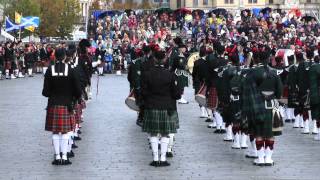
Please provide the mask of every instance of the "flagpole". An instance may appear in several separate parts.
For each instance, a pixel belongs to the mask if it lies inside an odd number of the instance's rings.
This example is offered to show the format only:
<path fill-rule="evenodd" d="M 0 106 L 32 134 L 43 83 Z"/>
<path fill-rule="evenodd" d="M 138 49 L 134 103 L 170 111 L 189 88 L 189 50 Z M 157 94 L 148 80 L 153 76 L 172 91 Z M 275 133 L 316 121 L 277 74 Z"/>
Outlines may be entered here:
<path fill-rule="evenodd" d="M 21 26 L 19 26 L 19 41 L 21 41 Z M 22 19 L 22 13 L 20 14 L 21 16 Z M 21 21 L 21 20 L 20 19 L 20 21 Z M 21 22 L 20 23 L 21 25 Z"/>

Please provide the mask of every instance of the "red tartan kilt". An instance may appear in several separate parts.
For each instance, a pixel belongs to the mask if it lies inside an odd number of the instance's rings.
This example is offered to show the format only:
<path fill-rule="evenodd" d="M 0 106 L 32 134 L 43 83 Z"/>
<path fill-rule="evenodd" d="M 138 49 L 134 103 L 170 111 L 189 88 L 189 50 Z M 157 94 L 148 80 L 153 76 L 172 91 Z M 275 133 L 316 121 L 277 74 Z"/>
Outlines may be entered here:
<path fill-rule="evenodd" d="M 81 104 L 77 104 L 75 108 L 75 120 L 77 124 L 80 124 L 81 120 L 82 110 Z"/>
<path fill-rule="evenodd" d="M 288 98 L 288 92 L 289 94 L 288 90 L 288 86 L 285 86 L 283 89 L 282 97 Z"/>
<path fill-rule="evenodd" d="M 84 109 L 86 108 L 86 102 L 83 100 L 81 100 L 81 108 Z"/>
<path fill-rule="evenodd" d="M 45 130 L 57 133 L 61 132 L 62 133 L 67 133 L 73 131 L 75 126 L 75 118 L 73 114 L 69 112 L 67 106 L 55 106 L 47 108 L 47 112 L 46 119 Z"/>
<path fill-rule="evenodd" d="M 6 61 L 5 64 L 5 69 L 11 69 L 12 67 L 12 63 L 10 61 Z"/>
<path fill-rule="evenodd" d="M 216 109 L 218 104 L 218 96 L 217 91 L 215 87 L 210 87 L 208 91 L 207 98 L 207 108 L 212 109 Z"/>

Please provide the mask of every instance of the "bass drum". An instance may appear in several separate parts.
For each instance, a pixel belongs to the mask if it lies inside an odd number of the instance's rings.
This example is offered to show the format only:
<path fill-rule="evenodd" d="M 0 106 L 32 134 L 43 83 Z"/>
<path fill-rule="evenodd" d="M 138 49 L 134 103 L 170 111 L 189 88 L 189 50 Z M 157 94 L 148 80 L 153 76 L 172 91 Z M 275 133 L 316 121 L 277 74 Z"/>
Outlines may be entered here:
<path fill-rule="evenodd" d="M 131 110 L 138 111 L 140 110 L 139 106 L 136 105 L 136 100 L 134 94 L 134 90 L 132 90 L 127 98 L 126 97 L 125 103 Z"/>
<path fill-rule="evenodd" d="M 192 74 L 194 65 L 194 62 L 198 60 L 200 58 L 199 53 L 200 52 L 196 52 L 194 53 L 193 53 L 188 57 L 187 62 L 187 66 L 188 70 L 190 73 L 191 74 Z"/>
<path fill-rule="evenodd" d="M 207 87 L 203 84 L 200 89 L 198 93 L 197 93 L 195 97 L 195 101 L 201 106 L 206 107 L 207 103 L 206 97 L 206 93 Z"/>

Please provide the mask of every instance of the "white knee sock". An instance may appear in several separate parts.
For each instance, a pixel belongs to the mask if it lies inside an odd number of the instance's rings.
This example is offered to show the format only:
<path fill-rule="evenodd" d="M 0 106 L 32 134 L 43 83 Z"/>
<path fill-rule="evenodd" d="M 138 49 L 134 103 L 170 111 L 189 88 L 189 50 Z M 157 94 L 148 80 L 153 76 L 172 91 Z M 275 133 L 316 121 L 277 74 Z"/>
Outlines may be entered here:
<path fill-rule="evenodd" d="M 53 134 L 52 136 L 52 140 L 54 148 L 55 156 L 56 159 L 60 159 L 60 136 L 57 134 Z"/>
<path fill-rule="evenodd" d="M 214 114 L 214 116 L 216 120 L 217 125 L 217 129 L 221 129 L 223 124 L 223 120 L 219 112 L 215 111 Z"/>
<path fill-rule="evenodd" d="M 168 148 L 168 152 L 172 152 L 173 147 L 174 143 L 174 134 L 169 134 L 169 141 Z"/>
<path fill-rule="evenodd" d="M 161 137 L 161 155 L 160 160 L 162 161 L 166 161 L 166 154 L 168 149 L 169 139 L 168 137 Z"/>
<path fill-rule="evenodd" d="M 62 138 L 61 141 L 62 143 L 60 144 L 62 153 L 62 158 L 63 160 L 67 160 L 67 153 L 68 145 L 69 135 L 67 134 L 62 134 Z"/>
<path fill-rule="evenodd" d="M 68 144 L 68 151 L 66 152 L 71 152 L 72 148 L 73 141 L 72 136 L 73 136 L 73 132 L 69 132 L 68 135 L 69 135 Z"/>
<path fill-rule="evenodd" d="M 159 161 L 158 147 L 159 143 L 159 138 L 157 136 L 153 136 L 149 138 L 152 150 L 153 156 L 153 161 Z"/>

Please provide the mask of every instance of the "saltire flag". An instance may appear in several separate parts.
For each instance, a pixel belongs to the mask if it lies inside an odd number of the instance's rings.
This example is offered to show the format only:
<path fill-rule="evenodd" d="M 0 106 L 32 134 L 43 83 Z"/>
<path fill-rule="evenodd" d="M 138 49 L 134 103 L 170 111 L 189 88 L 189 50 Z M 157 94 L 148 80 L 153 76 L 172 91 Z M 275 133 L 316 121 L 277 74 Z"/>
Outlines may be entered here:
<path fill-rule="evenodd" d="M 17 12 L 15 12 L 15 22 L 16 24 L 20 24 L 21 23 L 22 15 Z"/>
<path fill-rule="evenodd" d="M 35 31 L 35 27 L 33 26 L 27 26 L 29 27 L 25 27 L 25 29 L 30 31 L 33 32 Z"/>
<path fill-rule="evenodd" d="M 19 27 L 21 26 L 17 25 L 11 21 L 10 20 L 7 16 L 6 18 L 5 25 L 5 31 L 7 32 L 15 30 L 19 30 L 21 28 Z"/>
<path fill-rule="evenodd" d="M 23 17 L 21 18 L 21 22 L 20 26 L 25 28 L 26 27 L 32 26 L 37 27 L 39 27 L 40 22 L 40 18 L 35 16 L 26 16 L 28 17 Z"/>

